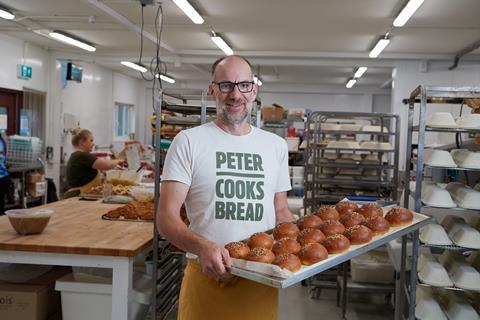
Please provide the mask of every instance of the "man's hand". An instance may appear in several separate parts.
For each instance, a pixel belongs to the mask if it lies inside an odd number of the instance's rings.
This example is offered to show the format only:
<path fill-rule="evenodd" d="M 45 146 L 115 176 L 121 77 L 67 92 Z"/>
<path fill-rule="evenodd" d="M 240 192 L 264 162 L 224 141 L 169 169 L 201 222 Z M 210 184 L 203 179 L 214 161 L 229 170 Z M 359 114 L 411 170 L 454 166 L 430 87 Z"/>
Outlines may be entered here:
<path fill-rule="evenodd" d="M 216 279 L 227 279 L 231 277 L 231 275 L 228 271 L 228 268 L 230 268 L 232 262 L 228 252 L 225 248 L 221 247 L 214 243 L 210 242 L 206 242 L 202 247 L 198 255 L 199 257 L 199 261 L 202 267 L 202 271 L 210 277 Z"/>

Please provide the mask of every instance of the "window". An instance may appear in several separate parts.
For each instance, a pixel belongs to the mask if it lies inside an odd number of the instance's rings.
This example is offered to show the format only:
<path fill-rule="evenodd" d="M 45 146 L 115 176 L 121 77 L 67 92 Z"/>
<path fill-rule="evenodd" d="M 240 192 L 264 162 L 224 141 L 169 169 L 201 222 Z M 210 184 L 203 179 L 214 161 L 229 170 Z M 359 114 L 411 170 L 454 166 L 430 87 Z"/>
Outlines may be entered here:
<path fill-rule="evenodd" d="M 114 138 L 122 140 L 125 140 L 129 139 L 129 134 L 135 132 L 135 118 L 134 107 L 135 106 L 121 103 L 115 103 L 114 126 Z"/>

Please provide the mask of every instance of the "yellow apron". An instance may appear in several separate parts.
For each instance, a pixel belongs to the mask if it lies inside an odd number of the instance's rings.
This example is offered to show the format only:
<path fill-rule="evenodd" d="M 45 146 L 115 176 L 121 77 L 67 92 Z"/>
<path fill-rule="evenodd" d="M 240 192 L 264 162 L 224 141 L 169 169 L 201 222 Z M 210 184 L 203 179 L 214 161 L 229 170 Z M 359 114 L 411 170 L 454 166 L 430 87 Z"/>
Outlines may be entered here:
<path fill-rule="evenodd" d="M 93 180 L 82 186 L 68 189 L 65 193 L 65 195 L 79 191 L 81 195 L 82 194 L 83 194 L 90 190 L 90 189 L 94 187 L 102 184 L 102 173 L 98 170 L 97 169 L 97 174 Z"/>
<path fill-rule="evenodd" d="M 278 316 L 278 289 L 260 284 L 243 278 L 235 277 L 225 281 L 220 281 L 212 279 L 205 275 L 202 271 L 199 263 L 189 260 L 185 270 L 180 293 L 178 320 L 226 320 L 276 320 Z"/>

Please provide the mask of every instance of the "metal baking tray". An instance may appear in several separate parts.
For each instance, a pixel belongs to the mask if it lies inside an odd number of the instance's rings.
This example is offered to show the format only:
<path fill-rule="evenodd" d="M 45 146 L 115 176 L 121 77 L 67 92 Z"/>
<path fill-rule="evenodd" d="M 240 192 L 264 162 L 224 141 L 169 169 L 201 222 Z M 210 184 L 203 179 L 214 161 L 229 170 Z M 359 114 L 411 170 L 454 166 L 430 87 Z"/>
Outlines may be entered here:
<path fill-rule="evenodd" d="M 301 270 L 292 274 L 291 276 L 285 279 L 235 267 L 231 267 L 231 274 L 277 288 L 286 288 L 301 281 L 349 260 L 352 258 L 376 248 L 416 230 L 430 223 L 433 219 L 423 214 L 414 213 L 414 217 L 413 222 L 409 225 L 401 227 L 394 227 L 390 229 L 388 233 L 376 237 L 369 243 L 361 245 L 352 245 L 348 251 L 344 253 L 329 255 L 328 259 L 322 261 L 310 266 L 302 266 Z"/>
<path fill-rule="evenodd" d="M 102 215 L 102 219 L 106 220 L 115 221 L 121 221 L 138 222 L 148 222 L 152 223 L 154 221 L 152 220 L 134 219 L 120 218 L 116 218 L 108 217 L 107 214 L 103 214 L 105 215 Z"/>

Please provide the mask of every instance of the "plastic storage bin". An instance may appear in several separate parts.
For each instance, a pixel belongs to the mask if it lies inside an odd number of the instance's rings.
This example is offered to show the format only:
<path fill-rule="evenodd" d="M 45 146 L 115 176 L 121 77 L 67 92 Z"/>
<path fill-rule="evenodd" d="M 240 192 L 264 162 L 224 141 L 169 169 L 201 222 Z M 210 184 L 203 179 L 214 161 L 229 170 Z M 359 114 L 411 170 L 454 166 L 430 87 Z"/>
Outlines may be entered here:
<path fill-rule="evenodd" d="M 111 319 L 112 293 L 112 284 L 107 284 L 75 281 L 72 274 L 69 274 L 56 281 L 55 290 L 61 292 L 62 314 L 64 320 L 83 320 L 88 319 L 103 320 L 107 320 Z M 145 318 L 151 303 L 151 288 L 152 280 L 148 275 L 134 272 L 133 277 L 133 288 L 131 296 L 130 315 L 130 319 L 135 320 L 140 320 Z"/>
<path fill-rule="evenodd" d="M 363 282 L 385 284 L 390 284 L 394 282 L 394 268 L 386 252 L 371 251 L 351 259 L 351 276 L 353 281 L 358 282 Z"/>

